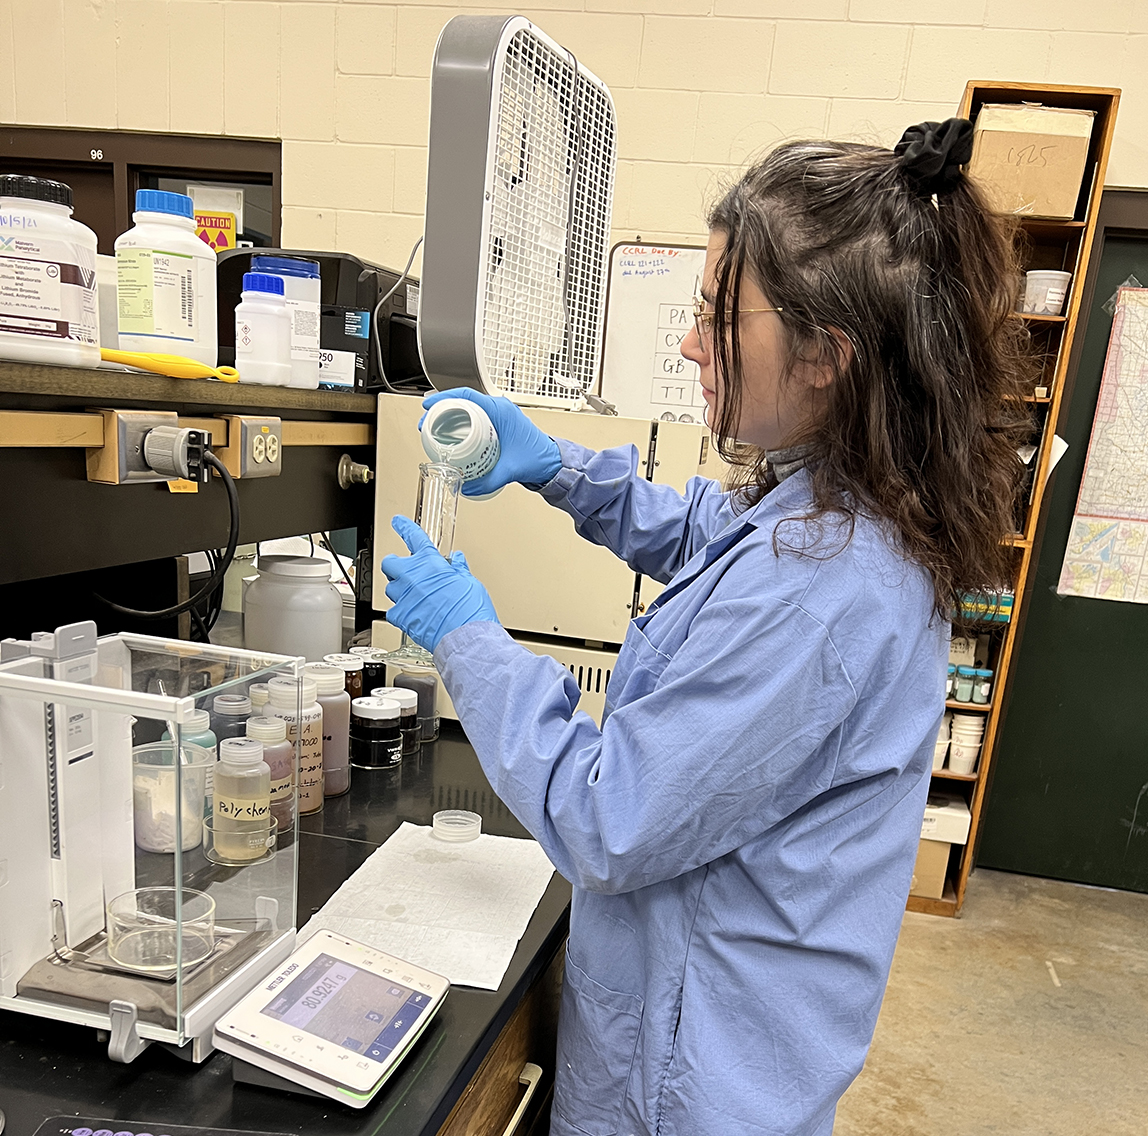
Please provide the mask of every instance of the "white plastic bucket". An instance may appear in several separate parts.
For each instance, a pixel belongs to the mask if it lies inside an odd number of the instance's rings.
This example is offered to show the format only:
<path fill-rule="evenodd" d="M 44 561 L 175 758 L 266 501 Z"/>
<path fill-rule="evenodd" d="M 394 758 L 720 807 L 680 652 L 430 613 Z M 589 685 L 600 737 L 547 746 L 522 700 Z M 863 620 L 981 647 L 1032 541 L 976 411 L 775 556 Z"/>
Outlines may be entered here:
<path fill-rule="evenodd" d="M 1026 314 L 1045 315 L 1058 315 L 1062 313 L 1071 278 L 1071 273 L 1062 271 L 1042 270 L 1034 270 L 1026 273 L 1025 292 L 1022 311 Z"/>

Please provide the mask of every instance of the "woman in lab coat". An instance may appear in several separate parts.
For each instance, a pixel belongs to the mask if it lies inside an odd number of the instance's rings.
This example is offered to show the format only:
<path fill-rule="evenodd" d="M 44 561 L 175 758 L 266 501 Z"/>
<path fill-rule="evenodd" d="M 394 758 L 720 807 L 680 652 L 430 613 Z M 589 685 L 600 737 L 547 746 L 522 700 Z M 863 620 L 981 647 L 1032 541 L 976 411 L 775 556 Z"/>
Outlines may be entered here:
<path fill-rule="evenodd" d="M 895 150 L 820 142 L 787 143 L 749 170 L 714 209 L 696 323 L 681 352 L 699 365 L 710 427 L 740 476 L 734 492 L 695 477 L 684 495 L 644 480 L 632 446 L 598 453 L 542 434 L 513 403 L 462 390 L 491 414 L 502 442 L 499 465 L 463 491 L 475 495 L 517 480 L 569 514 L 578 532 L 668 586 L 646 613 L 631 622 L 610 683 L 602 728 L 576 709 L 580 691 L 563 666 L 519 647 L 501 627 L 485 590 L 458 555 L 448 564 L 406 517 L 394 520 L 413 555 L 385 558 L 391 621 L 430 649 L 490 783 L 574 886 L 551 1133 L 562 1134 L 830 1136 L 837 1099 L 861 1069 L 879 1011 L 914 864 L 943 697 L 951 612 L 964 593 L 1009 585 L 1018 444 L 1028 427 L 1018 396 L 1028 372 L 1020 321 L 1012 320 L 1014 268 L 1008 230 L 959 170 L 971 153 L 971 124 L 956 119 L 913 127 Z"/>

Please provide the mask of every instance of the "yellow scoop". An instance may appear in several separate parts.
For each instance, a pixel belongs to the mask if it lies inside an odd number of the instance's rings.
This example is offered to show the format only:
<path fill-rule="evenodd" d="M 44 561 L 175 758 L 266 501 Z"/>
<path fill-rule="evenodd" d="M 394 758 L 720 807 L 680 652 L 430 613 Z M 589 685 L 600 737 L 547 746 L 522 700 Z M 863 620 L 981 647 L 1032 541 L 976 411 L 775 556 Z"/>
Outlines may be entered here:
<path fill-rule="evenodd" d="M 191 358 L 175 355 L 124 351 L 101 348 L 101 358 L 106 361 L 118 363 L 170 377 L 191 379 L 213 377 L 225 382 L 239 382 L 239 372 L 231 367 L 213 368 Z"/>

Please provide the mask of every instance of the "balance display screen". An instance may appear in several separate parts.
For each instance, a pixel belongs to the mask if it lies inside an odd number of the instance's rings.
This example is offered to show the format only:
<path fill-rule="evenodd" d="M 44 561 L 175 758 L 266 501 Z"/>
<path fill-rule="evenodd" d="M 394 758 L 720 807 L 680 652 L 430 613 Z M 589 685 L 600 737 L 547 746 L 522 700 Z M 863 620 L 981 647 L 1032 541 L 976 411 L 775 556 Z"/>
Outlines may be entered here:
<path fill-rule="evenodd" d="M 261 1011 L 266 1016 L 379 1062 L 385 1061 L 401 1044 L 421 1012 L 430 1003 L 430 997 L 324 953 L 319 955 Z"/>

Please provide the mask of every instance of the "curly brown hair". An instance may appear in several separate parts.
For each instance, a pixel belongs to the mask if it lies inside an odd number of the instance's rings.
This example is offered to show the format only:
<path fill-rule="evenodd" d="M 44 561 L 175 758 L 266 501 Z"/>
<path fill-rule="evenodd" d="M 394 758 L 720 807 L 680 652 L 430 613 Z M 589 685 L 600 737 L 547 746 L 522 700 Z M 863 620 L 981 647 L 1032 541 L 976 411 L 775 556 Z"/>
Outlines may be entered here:
<path fill-rule="evenodd" d="M 1005 538 L 1016 529 L 1016 507 L 1024 473 L 1016 448 L 1031 439 L 1034 423 L 1022 396 L 1032 390 L 1036 363 L 1024 323 L 1013 316 L 1018 275 L 1015 220 L 993 213 L 976 185 L 962 174 L 949 192 L 923 198 L 905 177 L 892 151 L 868 145 L 805 141 L 782 145 L 749 169 L 712 210 L 707 223 L 727 238 L 715 272 L 713 351 L 725 393 L 714 429 L 720 454 L 736 468 L 731 487 L 746 508 L 760 499 L 771 485 L 764 452 L 735 442 L 741 404 L 741 345 L 736 314 L 746 273 L 778 307 L 787 342 L 788 372 L 799 361 L 829 364 L 835 379 L 824 393 L 825 407 L 791 443 L 807 447 L 814 504 L 794 542 L 775 532 L 775 548 L 816 555 L 826 530 L 844 528 L 847 542 L 858 514 L 877 519 L 901 553 L 932 572 L 937 615 L 946 620 L 960 610 L 962 596 L 1010 587 L 1014 560 Z M 847 336 L 853 355 L 848 359 L 833 331 Z"/>

